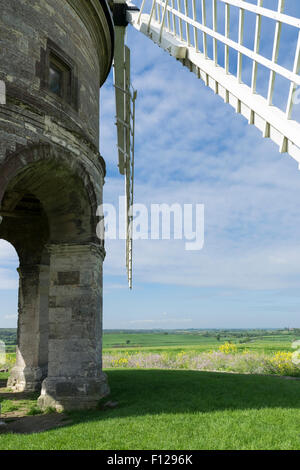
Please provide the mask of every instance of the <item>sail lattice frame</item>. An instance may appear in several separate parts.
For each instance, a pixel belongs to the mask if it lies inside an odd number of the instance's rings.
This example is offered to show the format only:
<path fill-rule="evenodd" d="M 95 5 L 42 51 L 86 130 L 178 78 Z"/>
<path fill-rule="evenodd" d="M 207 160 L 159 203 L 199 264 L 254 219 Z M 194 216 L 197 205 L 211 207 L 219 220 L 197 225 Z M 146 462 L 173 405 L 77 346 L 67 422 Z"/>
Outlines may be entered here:
<path fill-rule="evenodd" d="M 277 0 L 277 10 L 272 10 L 263 6 L 263 0 L 258 0 L 256 5 L 246 0 L 141 0 L 140 11 L 127 11 L 127 20 L 136 28 L 180 61 L 227 103 L 234 107 L 236 111 L 246 117 L 248 121 L 262 131 L 263 137 L 268 137 L 278 144 L 280 153 L 287 152 L 300 164 L 300 124 L 292 119 L 296 93 L 300 84 L 300 19 L 284 13 L 285 0 Z M 293 63 L 291 68 L 281 65 L 278 60 L 283 24 L 295 29 L 297 39 L 293 53 Z M 270 60 L 260 52 L 262 21 L 265 18 L 274 22 L 274 36 L 270 38 L 272 42 L 272 56 Z M 273 104 L 276 77 L 282 77 L 289 82 L 288 96 L 282 109 Z M 254 42 L 253 49 L 245 44 L 245 15 L 250 13 L 255 14 Z M 268 92 L 266 97 L 257 91 L 258 67 L 264 67 L 268 72 Z M 231 33 L 230 13 L 233 8 L 238 9 L 238 38 L 234 40 Z M 250 85 L 243 82 L 244 58 L 251 61 L 252 72 Z M 236 73 L 232 73 L 230 54 L 232 50 L 236 53 Z M 225 7 L 224 24 L 221 28 L 218 12 L 221 5 Z M 209 58 L 208 49 L 208 40 L 212 41 L 213 55 Z M 213 25 L 207 25 L 208 3 Z M 218 57 L 220 44 L 224 49 L 222 61 Z"/>

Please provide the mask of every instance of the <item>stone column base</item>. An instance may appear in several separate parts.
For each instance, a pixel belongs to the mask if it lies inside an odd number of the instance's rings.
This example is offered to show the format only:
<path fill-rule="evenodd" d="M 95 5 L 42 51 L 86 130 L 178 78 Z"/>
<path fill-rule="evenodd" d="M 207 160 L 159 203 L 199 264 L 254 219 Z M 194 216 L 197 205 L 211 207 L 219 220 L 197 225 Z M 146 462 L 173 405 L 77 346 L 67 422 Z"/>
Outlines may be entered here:
<path fill-rule="evenodd" d="M 7 387 L 11 388 L 15 392 L 40 392 L 42 384 L 42 382 L 47 375 L 47 366 L 43 368 L 41 367 L 34 368 L 32 367 L 21 367 L 15 366 L 11 371 L 7 383 Z"/>
<path fill-rule="evenodd" d="M 107 381 L 107 376 L 103 372 L 99 378 L 73 378 L 55 377 L 47 378 L 43 381 L 41 394 L 38 400 L 38 406 L 42 409 L 46 409 L 50 407 L 60 411 L 76 409 L 91 409 L 97 407 L 100 399 L 108 395 L 110 391 Z"/>

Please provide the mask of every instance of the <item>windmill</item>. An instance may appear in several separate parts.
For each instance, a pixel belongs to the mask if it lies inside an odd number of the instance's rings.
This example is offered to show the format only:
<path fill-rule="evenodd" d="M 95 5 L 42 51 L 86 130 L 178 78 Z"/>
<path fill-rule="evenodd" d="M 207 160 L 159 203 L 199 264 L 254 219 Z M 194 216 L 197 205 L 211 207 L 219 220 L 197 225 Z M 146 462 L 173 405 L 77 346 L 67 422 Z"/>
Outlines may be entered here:
<path fill-rule="evenodd" d="M 285 0 L 274 0 L 275 10 L 263 5 L 265 0 L 256 0 L 256 4 L 247 0 L 138 0 L 138 7 L 124 0 L 116 0 L 112 3 L 116 31 L 115 66 L 115 77 L 119 162 L 120 173 L 125 174 L 127 222 L 126 261 L 130 288 L 132 285 L 132 225 L 133 221 L 130 209 L 133 201 L 134 153 L 134 115 L 131 111 L 130 101 L 135 102 L 136 93 L 130 93 L 130 52 L 125 44 L 125 31 L 128 24 L 145 35 L 191 71 L 236 111 L 247 119 L 249 124 L 257 127 L 265 138 L 269 138 L 277 144 L 281 153 L 287 153 L 297 161 L 300 169 L 300 123 L 294 119 L 294 107 L 300 85 L 300 8 L 298 4 L 298 16 L 287 15 Z M 280 50 L 283 45 L 283 27 L 292 30 L 296 40 L 290 52 L 292 59 L 290 66 L 283 61 L 279 61 Z M 273 33 L 268 39 L 272 46 L 271 56 L 267 57 L 261 50 L 262 23 L 267 20 L 272 23 Z M 263 68 L 265 72 L 265 80 L 268 92 L 264 94 L 258 91 L 258 72 Z M 255 26 L 252 32 L 253 47 L 249 46 L 245 32 L 249 30 L 249 15 L 255 18 Z M 283 81 L 280 106 L 275 99 L 277 80 Z M 246 69 L 245 58 L 250 66 L 250 79 L 244 79 Z M 236 20 L 234 25 L 231 20 L 233 12 Z M 233 25 L 237 31 L 235 40 L 233 32 Z M 133 126 L 129 121 L 133 115 Z M 284 87 L 287 94 L 284 98 Z"/>

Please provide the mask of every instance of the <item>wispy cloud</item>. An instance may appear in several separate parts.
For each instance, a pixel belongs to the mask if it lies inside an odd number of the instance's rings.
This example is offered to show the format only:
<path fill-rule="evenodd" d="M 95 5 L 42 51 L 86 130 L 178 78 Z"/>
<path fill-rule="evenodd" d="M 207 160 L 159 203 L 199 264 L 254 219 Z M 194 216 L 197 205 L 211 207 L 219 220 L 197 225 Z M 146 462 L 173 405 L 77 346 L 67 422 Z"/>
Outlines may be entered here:
<path fill-rule="evenodd" d="M 18 275 L 16 271 L 16 267 L 18 263 L 18 257 L 16 252 L 12 245 L 7 242 L 3 240 L 0 240 L 0 290 L 11 290 L 15 291 L 18 287 Z"/>
<path fill-rule="evenodd" d="M 17 290 L 18 286 L 18 282 L 16 278 L 17 277 L 13 271 L 9 269 L 6 269 L 0 268 L 0 290 Z"/>
<path fill-rule="evenodd" d="M 18 262 L 18 256 L 15 250 L 12 245 L 4 240 L 0 240 L 0 262 L 2 266 L 5 265 L 9 263 L 14 263 L 14 264 Z"/>
<path fill-rule="evenodd" d="M 3 319 L 6 320 L 16 320 L 17 318 L 17 314 L 13 314 L 11 315 L 4 315 Z"/>
<path fill-rule="evenodd" d="M 132 320 L 128 322 L 131 324 L 161 324 L 176 323 L 180 324 L 181 323 L 188 323 L 192 322 L 192 319 L 190 318 L 169 318 L 167 319 L 142 319 Z"/>

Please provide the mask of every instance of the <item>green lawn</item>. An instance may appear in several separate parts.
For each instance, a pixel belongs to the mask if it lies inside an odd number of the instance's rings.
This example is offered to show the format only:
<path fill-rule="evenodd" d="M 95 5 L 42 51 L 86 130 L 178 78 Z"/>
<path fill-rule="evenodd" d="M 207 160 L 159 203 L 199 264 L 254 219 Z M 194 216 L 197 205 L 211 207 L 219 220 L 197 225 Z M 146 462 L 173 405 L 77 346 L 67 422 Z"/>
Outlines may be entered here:
<path fill-rule="evenodd" d="M 271 377 L 188 371 L 134 370 L 108 370 L 109 381 L 112 391 L 111 399 L 119 401 L 119 406 L 113 410 L 69 413 L 75 423 L 64 428 L 32 435 L 0 435 L 0 449 L 131 449 L 166 449 L 300 449 L 300 381 Z"/>

